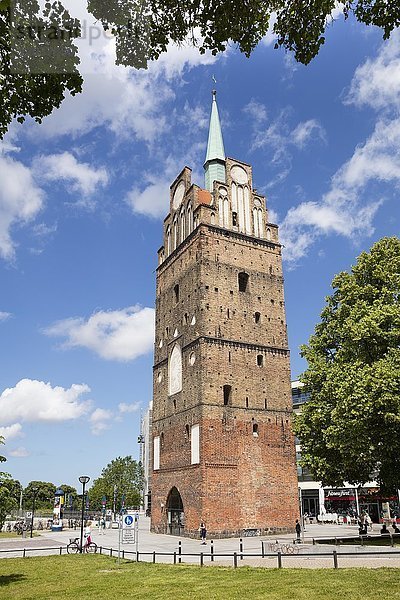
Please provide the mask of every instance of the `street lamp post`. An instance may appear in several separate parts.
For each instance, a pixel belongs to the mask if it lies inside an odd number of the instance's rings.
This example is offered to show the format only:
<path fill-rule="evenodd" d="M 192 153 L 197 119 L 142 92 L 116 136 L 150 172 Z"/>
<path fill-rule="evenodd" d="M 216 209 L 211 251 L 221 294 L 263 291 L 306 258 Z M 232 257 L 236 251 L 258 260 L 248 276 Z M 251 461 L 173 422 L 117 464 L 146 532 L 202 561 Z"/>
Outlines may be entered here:
<path fill-rule="evenodd" d="M 33 525 L 34 521 L 35 505 L 36 494 L 38 490 L 37 488 L 32 488 L 33 495 L 32 510 L 32 514 L 30 532 L 30 538 L 34 537 L 33 536 Z"/>
<path fill-rule="evenodd" d="M 89 482 L 90 478 L 89 476 L 82 476 L 78 478 L 80 479 L 79 480 L 82 485 L 82 500 L 81 521 L 80 542 L 80 553 L 82 553 L 83 549 L 83 523 L 84 519 L 85 503 L 85 487 L 88 482 Z"/>

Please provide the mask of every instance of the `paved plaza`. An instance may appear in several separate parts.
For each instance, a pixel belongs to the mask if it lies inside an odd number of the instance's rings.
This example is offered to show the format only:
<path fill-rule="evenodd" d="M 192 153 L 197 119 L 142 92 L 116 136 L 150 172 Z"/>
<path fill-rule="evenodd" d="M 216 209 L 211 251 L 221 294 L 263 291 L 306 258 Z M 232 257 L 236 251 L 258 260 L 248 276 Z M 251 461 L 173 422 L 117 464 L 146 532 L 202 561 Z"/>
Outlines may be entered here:
<path fill-rule="evenodd" d="M 337 551 L 339 568 L 352 566 L 375 567 L 385 566 L 400 567 L 400 547 L 381 546 L 341 545 L 336 546 L 323 544 L 312 545 L 313 538 L 330 537 L 350 537 L 358 535 L 358 526 L 327 524 L 308 524 L 304 533 L 304 543 L 293 545 L 294 534 L 242 538 L 242 549 L 244 554 L 261 554 L 261 544 L 263 540 L 265 553 L 273 554 L 264 558 L 260 556 L 240 558 L 241 547 L 239 538 L 220 539 L 207 541 L 207 545 L 202 545 L 200 540 L 151 533 L 149 529 L 150 519 L 141 515 L 139 521 L 139 532 L 138 547 L 141 560 L 153 561 L 153 552 L 157 552 L 156 562 L 174 563 L 173 552 L 178 553 L 181 541 L 182 562 L 200 564 L 200 553 L 203 552 L 204 565 L 216 564 L 223 565 L 233 565 L 233 553 L 237 553 L 237 566 L 247 565 L 277 568 L 277 550 L 282 550 L 282 567 L 301 567 L 306 568 L 333 567 L 333 550 Z M 65 553 L 65 547 L 70 539 L 80 535 L 80 531 L 67 529 L 61 532 L 43 532 L 39 537 L 29 538 L 13 538 L 0 540 L 0 558 L 22 556 L 22 550 L 26 548 L 26 556 Z M 118 555 L 118 529 L 106 529 L 102 535 L 97 528 L 92 528 L 92 538 L 105 554 Z M 126 558 L 136 559 L 136 544 L 120 544 Z M 214 551 L 214 560 L 211 564 L 210 550 L 212 544 Z M 293 547 L 295 554 L 287 554 Z M 349 558 L 343 553 L 352 553 Z M 217 556 L 225 553 L 231 556 Z M 378 555 L 370 556 L 371 551 Z M 329 556 L 322 555 L 329 552 Z"/>

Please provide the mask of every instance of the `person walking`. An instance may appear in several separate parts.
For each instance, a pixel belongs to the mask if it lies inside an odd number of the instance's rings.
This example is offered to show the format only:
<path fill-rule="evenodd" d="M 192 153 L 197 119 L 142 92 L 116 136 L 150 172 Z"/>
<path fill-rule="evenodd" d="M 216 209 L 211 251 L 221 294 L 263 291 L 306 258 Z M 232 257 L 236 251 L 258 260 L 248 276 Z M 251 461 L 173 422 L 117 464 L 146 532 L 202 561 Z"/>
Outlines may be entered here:
<path fill-rule="evenodd" d="M 199 530 L 200 532 L 200 537 L 202 541 L 202 545 L 205 545 L 206 543 L 206 532 L 207 534 L 206 526 L 205 522 L 202 520 L 200 524 Z"/>
<path fill-rule="evenodd" d="M 297 543 L 300 543 L 301 527 L 301 526 L 298 520 L 296 518 L 296 523 L 295 528 L 297 539 Z"/>
<path fill-rule="evenodd" d="M 84 548 L 85 552 L 88 552 L 88 548 L 91 542 L 92 542 L 91 533 L 91 522 L 89 519 L 86 524 L 84 536 L 85 540 Z"/>

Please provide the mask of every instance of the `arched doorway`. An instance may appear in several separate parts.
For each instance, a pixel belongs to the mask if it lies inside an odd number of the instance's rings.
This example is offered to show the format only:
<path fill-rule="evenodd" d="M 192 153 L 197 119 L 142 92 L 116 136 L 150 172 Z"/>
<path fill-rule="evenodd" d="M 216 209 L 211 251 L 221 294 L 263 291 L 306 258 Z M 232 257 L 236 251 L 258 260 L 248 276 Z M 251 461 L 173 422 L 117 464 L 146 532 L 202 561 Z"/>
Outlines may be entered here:
<path fill-rule="evenodd" d="M 184 529 L 184 509 L 182 499 L 178 490 L 176 487 L 173 487 L 170 492 L 168 496 L 166 508 L 167 512 L 167 518 L 168 522 L 167 533 L 178 536 L 182 534 Z"/>

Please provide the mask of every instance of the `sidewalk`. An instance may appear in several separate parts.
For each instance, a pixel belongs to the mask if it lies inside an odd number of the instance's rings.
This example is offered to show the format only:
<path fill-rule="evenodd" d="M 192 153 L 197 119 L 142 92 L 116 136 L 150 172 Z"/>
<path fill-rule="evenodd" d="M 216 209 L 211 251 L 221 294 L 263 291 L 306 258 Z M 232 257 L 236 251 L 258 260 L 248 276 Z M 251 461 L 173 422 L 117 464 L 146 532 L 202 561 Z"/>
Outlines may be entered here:
<path fill-rule="evenodd" d="M 312 544 L 312 538 L 327 537 L 351 537 L 358 534 L 358 526 L 327 524 L 323 525 L 314 524 L 306 526 L 304 534 L 304 543 L 295 546 L 300 555 L 309 553 L 314 556 L 301 558 L 297 556 L 282 554 L 282 567 L 301 567 L 310 568 L 333 567 L 333 557 L 321 557 L 321 553 L 328 552 L 331 556 L 334 549 L 338 551 L 339 567 L 352 566 L 374 567 L 387 566 L 400 567 L 400 554 L 371 557 L 365 554 L 372 551 L 378 553 L 400 551 L 400 547 L 395 548 L 385 547 L 367 547 L 359 545 L 340 546 Z M 201 545 L 200 540 L 150 533 L 150 518 L 141 516 L 139 522 L 139 536 L 138 547 L 141 560 L 151 561 L 153 552 L 170 554 L 177 553 L 181 542 L 182 554 L 192 554 L 197 556 L 182 556 L 182 562 L 199 564 L 201 552 L 208 556 L 212 545 L 216 555 L 226 553 L 231 555 L 235 552 L 239 555 L 241 550 L 239 538 L 217 539 L 212 542 L 208 540 L 206 545 Z M 18 549 L 30 549 L 27 555 L 43 555 L 51 552 L 35 552 L 35 548 L 59 548 L 68 544 L 70 538 L 80 537 L 80 530 L 66 530 L 59 532 L 44 531 L 40 537 L 20 539 L 0 539 L 0 550 L 10 549 L 15 552 L 0 553 L 0 557 L 21 556 L 21 552 L 15 553 Z M 277 542 L 292 545 L 294 534 L 283 534 L 278 536 L 246 537 L 242 539 L 242 551 L 246 554 L 261 554 L 261 542 L 264 541 L 265 552 L 270 554 L 269 543 Z M 118 529 L 106 529 L 102 536 L 96 528 L 92 528 L 92 539 L 100 547 L 113 550 L 114 557 L 118 551 Z M 273 557 L 238 559 L 238 566 L 247 565 L 277 568 L 277 552 Z M 126 553 L 126 558 L 136 559 L 136 544 L 121 544 L 121 552 Z M 232 557 L 216 557 L 213 564 L 233 565 Z M 173 563 L 173 556 L 156 556 L 157 562 Z M 210 564 L 210 557 L 204 555 L 204 565 Z M 353 553 L 354 557 L 340 557 L 344 553 Z M 107 555 L 110 550 L 102 550 Z"/>

